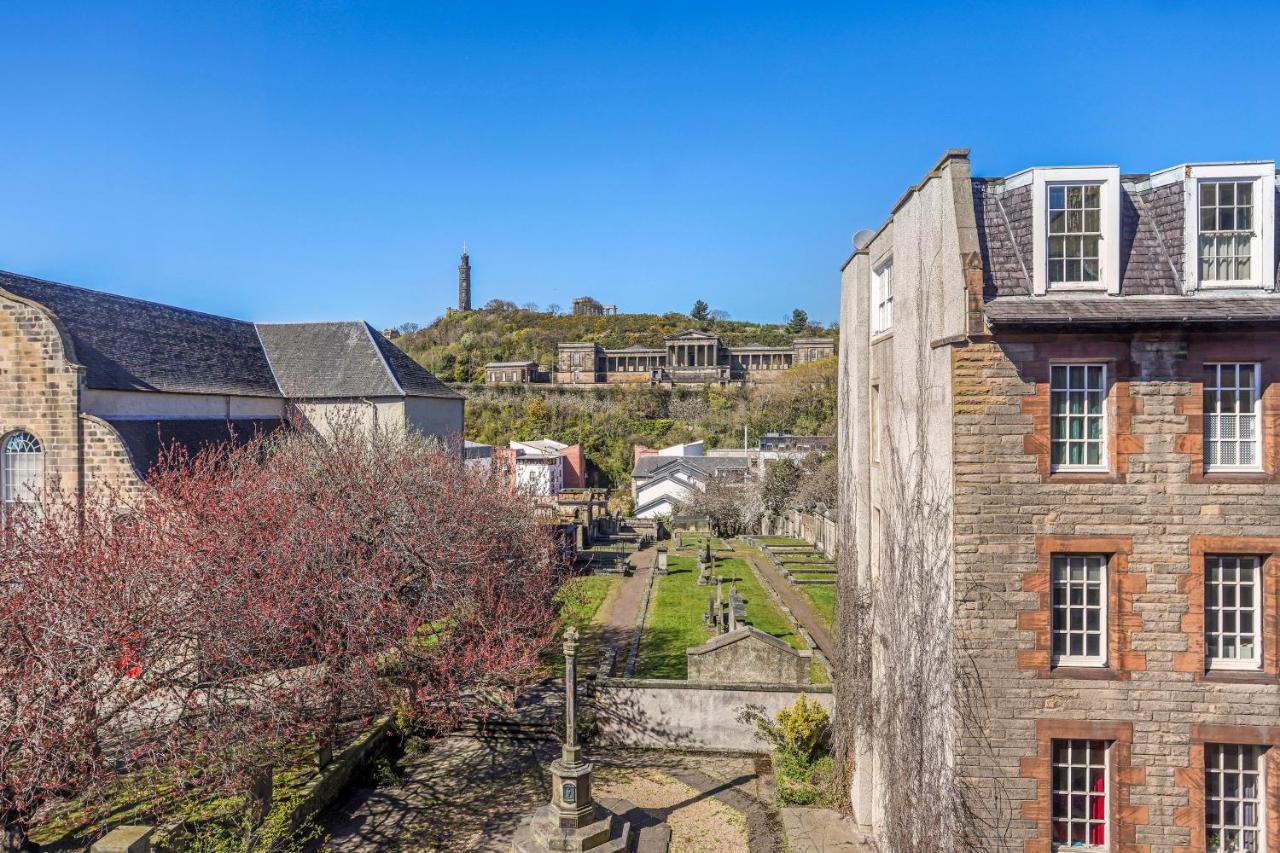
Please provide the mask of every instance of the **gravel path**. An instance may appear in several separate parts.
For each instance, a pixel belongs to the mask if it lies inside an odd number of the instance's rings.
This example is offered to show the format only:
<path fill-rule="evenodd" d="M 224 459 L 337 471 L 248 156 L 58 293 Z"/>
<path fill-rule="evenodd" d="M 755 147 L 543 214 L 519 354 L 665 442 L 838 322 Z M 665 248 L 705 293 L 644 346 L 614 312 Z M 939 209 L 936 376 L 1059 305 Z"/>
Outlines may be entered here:
<path fill-rule="evenodd" d="M 598 620 L 602 627 L 601 647 L 613 648 L 619 667 L 626 661 L 629 647 L 638 616 L 639 610 L 656 552 L 655 548 L 648 548 L 631 554 L 629 561 L 634 568 L 633 574 L 623 579 L 619 589 L 604 613 L 599 616 Z"/>
<path fill-rule="evenodd" d="M 753 548 L 746 552 L 746 556 L 789 608 L 795 618 L 812 636 L 817 646 L 829 660 L 837 660 L 835 643 L 820 613 L 813 605 L 809 598 L 788 582 L 765 556 L 758 554 Z"/>

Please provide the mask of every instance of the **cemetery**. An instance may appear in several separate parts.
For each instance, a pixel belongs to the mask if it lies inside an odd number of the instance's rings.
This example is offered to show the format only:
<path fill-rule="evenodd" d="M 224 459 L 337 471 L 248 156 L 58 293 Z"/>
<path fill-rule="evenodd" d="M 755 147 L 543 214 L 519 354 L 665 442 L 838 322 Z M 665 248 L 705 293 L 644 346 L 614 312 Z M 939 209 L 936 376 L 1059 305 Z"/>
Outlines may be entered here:
<path fill-rule="evenodd" d="M 787 581 L 805 595 L 824 619 L 828 630 L 834 627 L 836 592 L 837 568 L 832 559 L 802 539 L 786 537 L 752 537 L 751 540 Z"/>

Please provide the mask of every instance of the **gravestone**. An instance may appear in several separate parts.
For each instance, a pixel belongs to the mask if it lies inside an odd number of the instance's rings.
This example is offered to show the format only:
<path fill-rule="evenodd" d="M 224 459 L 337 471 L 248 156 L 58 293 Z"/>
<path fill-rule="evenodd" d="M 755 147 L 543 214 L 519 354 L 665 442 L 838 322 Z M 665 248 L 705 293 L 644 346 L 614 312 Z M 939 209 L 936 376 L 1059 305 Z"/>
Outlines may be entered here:
<path fill-rule="evenodd" d="M 812 664 L 812 650 L 798 651 L 784 641 L 749 626 L 744 626 L 713 638 L 704 644 L 686 650 L 688 674 L 687 679 L 690 683 L 719 684 L 747 683 L 797 685 L 809 684 Z"/>

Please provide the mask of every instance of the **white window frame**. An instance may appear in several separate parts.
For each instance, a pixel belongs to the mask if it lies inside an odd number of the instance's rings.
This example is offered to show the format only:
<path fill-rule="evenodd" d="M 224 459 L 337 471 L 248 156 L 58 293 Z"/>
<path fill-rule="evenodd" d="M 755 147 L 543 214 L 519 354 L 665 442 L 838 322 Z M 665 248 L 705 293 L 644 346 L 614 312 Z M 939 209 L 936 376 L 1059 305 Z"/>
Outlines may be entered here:
<path fill-rule="evenodd" d="M 1206 473 L 1240 472 L 1258 472 L 1263 470 L 1263 459 L 1262 378 L 1262 362 L 1206 362 L 1203 366 L 1205 370 L 1211 367 L 1217 367 L 1218 396 L 1221 396 L 1221 379 L 1223 366 L 1237 368 L 1233 373 L 1238 376 L 1238 366 L 1251 365 L 1254 369 L 1253 405 L 1253 428 L 1254 462 L 1247 464 L 1209 464 L 1209 436 L 1208 419 L 1211 413 L 1206 410 L 1202 411 L 1203 431 L 1202 464 Z M 1206 389 L 1202 388 L 1202 409 Z"/>
<path fill-rule="evenodd" d="M 1257 841 L 1256 851 L 1267 851 L 1267 813 L 1269 804 L 1267 793 L 1267 747 L 1262 745 L 1217 743 L 1211 743 L 1204 746 L 1204 822 L 1206 850 L 1210 853 L 1237 853 L 1243 849 L 1239 846 L 1228 848 L 1210 846 L 1209 837 L 1211 829 L 1217 829 L 1209 825 L 1209 776 L 1212 771 L 1220 776 L 1224 773 L 1224 769 L 1210 766 L 1210 754 L 1226 747 L 1253 752 L 1257 766 L 1257 779 L 1255 805 Z M 1217 799 L 1221 802 L 1228 799 L 1233 799 L 1242 804 L 1247 801 L 1242 795 L 1234 798 L 1228 798 L 1223 795 L 1223 786 L 1220 778 Z M 1231 772 L 1242 773 L 1243 771 L 1233 769 Z M 1236 826 L 1242 825 L 1238 820 Z"/>
<path fill-rule="evenodd" d="M 1091 361 L 1051 361 L 1048 381 L 1050 394 L 1049 405 L 1048 435 L 1050 468 L 1050 473 L 1105 473 L 1110 471 L 1110 459 L 1109 436 L 1111 423 L 1110 402 L 1110 366 L 1107 362 Z M 1054 416 L 1053 407 L 1053 396 L 1055 388 L 1053 381 L 1054 368 L 1067 368 L 1069 378 L 1071 367 L 1082 367 L 1086 369 L 1086 378 L 1088 367 L 1102 367 L 1101 396 L 1101 434 L 1099 444 L 1099 463 L 1091 465 L 1087 463 L 1073 464 L 1069 462 L 1053 463 L 1054 440 L 1053 435 Z"/>
<path fill-rule="evenodd" d="M 892 330 L 893 286 L 893 258 L 891 254 L 875 266 L 872 273 L 872 292 L 871 296 L 872 336 L 879 336 Z"/>
<path fill-rule="evenodd" d="M 1204 558 L 1204 652 L 1206 670 L 1257 671 L 1261 669 L 1263 660 L 1264 630 L 1263 617 L 1265 612 L 1262 601 L 1265 594 L 1265 584 L 1264 580 L 1266 561 L 1265 557 L 1260 555 L 1224 554 L 1207 554 Z M 1240 561 L 1252 560 L 1254 565 L 1252 614 L 1253 620 L 1253 656 L 1249 658 L 1219 658 L 1211 656 L 1209 637 L 1209 588 L 1212 582 L 1210 562 L 1214 560 L 1234 560 L 1238 565 Z M 1217 617 L 1218 634 L 1222 633 L 1221 611 Z M 1238 613 L 1244 609 L 1239 606 L 1237 596 L 1237 604 L 1232 608 Z M 1240 635 L 1238 621 L 1234 635 Z M 1235 583 L 1238 597 L 1239 579 Z"/>
<path fill-rule="evenodd" d="M 1112 816 L 1112 801 L 1114 794 L 1111 766 L 1113 742 L 1105 739 L 1093 738 L 1053 738 L 1050 743 L 1049 769 L 1050 805 L 1049 813 L 1050 827 L 1050 844 L 1055 851 L 1072 851 L 1072 853 L 1084 853 L 1088 851 L 1108 851 L 1113 849 L 1112 840 L 1113 833 Z M 1053 804 L 1060 791 L 1056 783 L 1056 765 L 1054 755 L 1056 744 L 1065 743 L 1085 743 L 1100 742 L 1102 746 L 1103 790 L 1104 812 L 1101 822 L 1104 829 L 1104 843 L 1100 845 L 1085 844 L 1072 846 L 1070 838 L 1065 844 L 1053 842 L 1053 827 L 1056 822 Z M 1067 817 L 1068 827 L 1072 822 L 1070 815 L 1070 800 L 1068 795 L 1067 806 Z M 1070 767 L 1079 766 L 1071 762 L 1068 766 L 1068 780 L 1070 786 Z M 1087 818 L 1081 819 L 1088 824 L 1095 819 Z M 1087 773 L 1086 775 L 1086 795 L 1087 793 Z"/>
<path fill-rule="evenodd" d="M 1120 172 L 1118 166 L 1070 167 L 1038 168 L 1031 170 L 1033 242 L 1033 294 L 1038 295 L 1063 292 L 1103 292 L 1114 295 L 1120 293 L 1120 250 L 1122 241 L 1120 231 Z M 1100 184 L 1100 216 L 1099 281 L 1095 283 L 1050 285 L 1048 274 L 1048 190 L 1049 186 Z"/>
<path fill-rule="evenodd" d="M 43 489 L 44 479 L 45 445 L 34 432 L 24 429 L 14 429 L 0 436 L 0 514 L 6 512 L 11 504 L 29 503 L 38 499 L 38 491 Z M 24 435 L 36 449 L 12 454 L 8 449 L 9 442 Z M 29 480 L 35 480 L 35 486 L 30 485 Z M 15 465 L 21 466 L 16 472 Z"/>
<path fill-rule="evenodd" d="M 1108 665 L 1109 637 L 1109 590 L 1111 566 L 1108 554 L 1099 554 L 1054 553 L 1050 558 L 1050 639 L 1051 665 L 1055 667 L 1091 667 L 1102 668 Z M 1054 612 L 1059 604 L 1055 597 L 1059 585 L 1054 577 L 1060 560 L 1068 560 L 1068 573 L 1070 568 L 1069 563 L 1072 559 L 1088 560 L 1096 559 L 1101 561 L 1101 576 L 1099 594 L 1099 654 L 1093 655 L 1054 654 L 1053 649 L 1053 639 L 1056 632 L 1053 627 Z M 1069 600 L 1061 605 L 1067 610 L 1067 638 L 1072 634 L 1069 617 L 1071 607 Z M 1086 567 L 1085 594 L 1084 610 L 1087 615 L 1087 563 Z M 1071 584 L 1069 576 L 1066 585 L 1069 594 Z"/>
<path fill-rule="evenodd" d="M 1274 235 L 1276 179 L 1275 162 L 1217 164 L 1193 164 L 1182 167 L 1184 204 L 1184 290 L 1214 292 L 1226 290 L 1275 290 L 1275 239 Z M 1200 277 L 1199 254 L 1200 221 L 1199 188 L 1202 181 L 1227 181 L 1246 182 L 1255 181 L 1254 233 L 1251 260 L 1251 276 L 1249 280 L 1226 282 L 1202 281 Z"/>

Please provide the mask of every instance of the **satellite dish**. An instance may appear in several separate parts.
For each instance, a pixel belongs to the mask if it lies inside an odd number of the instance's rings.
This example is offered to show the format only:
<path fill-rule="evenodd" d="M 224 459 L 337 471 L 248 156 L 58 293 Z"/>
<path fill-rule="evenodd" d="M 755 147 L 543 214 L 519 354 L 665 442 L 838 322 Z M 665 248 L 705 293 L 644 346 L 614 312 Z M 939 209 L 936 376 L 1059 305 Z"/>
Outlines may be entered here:
<path fill-rule="evenodd" d="M 869 229 L 861 229 L 852 236 L 852 244 L 855 250 L 861 250 L 867 246 L 875 236 L 875 232 Z"/>

